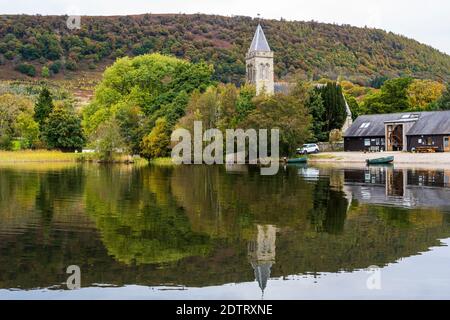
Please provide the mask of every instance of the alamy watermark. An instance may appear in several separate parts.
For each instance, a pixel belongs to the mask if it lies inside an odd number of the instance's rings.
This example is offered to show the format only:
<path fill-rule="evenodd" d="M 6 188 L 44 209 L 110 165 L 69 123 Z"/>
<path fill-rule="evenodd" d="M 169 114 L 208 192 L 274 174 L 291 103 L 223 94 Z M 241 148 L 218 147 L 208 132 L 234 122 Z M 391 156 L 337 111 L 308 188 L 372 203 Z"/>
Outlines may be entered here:
<path fill-rule="evenodd" d="M 261 165 L 261 175 L 276 175 L 279 169 L 279 129 L 270 129 L 270 156 L 269 154 L 268 129 L 262 129 L 257 130 L 253 129 L 244 130 L 242 129 L 229 129 L 225 130 L 225 142 L 226 148 L 224 157 L 224 136 L 221 130 L 215 129 L 209 129 L 203 132 L 203 126 L 201 121 L 194 121 L 194 127 L 193 138 L 190 131 L 186 129 L 176 129 L 171 136 L 171 141 L 177 143 L 172 150 L 171 156 L 174 163 L 179 164 L 205 164 L 209 165 L 218 164 L 256 164 Z"/>
<path fill-rule="evenodd" d="M 80 11 L 78 8 L 74 7 L 69 7 L 71 8 L 67 9 L 67 13 L 68 17 L 66 21 L 66 25 L 69 30 L 77 30 L 81 29 L 81 16 Z"/>
<path fill-rule="evenodd" d="M 382 289 L 381 278 L 381 268 L 377 266 L 371 266 L 365 271 L 370 275 L 367 280 L 366 283 L 367 289 L 372 290 L 380 290 Z"/>
<path fill-rule="evenodd" d="M 66 284 L 68 289 L 71 290 L 76 290 L 81 288 L 81 271 L 79 266 L 75 265 L 70 265 L 72 266 L 67 267 L 66 274 L 71 274 L 67 279 Z"/>

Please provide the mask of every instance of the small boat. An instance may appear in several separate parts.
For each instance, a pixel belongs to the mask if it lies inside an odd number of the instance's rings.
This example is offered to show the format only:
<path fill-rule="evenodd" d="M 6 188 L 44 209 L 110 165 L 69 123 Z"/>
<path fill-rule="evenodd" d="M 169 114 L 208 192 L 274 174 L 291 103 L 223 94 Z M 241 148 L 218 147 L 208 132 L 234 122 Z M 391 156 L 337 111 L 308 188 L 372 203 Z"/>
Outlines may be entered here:
<path fill-rule="evenodd" d="M 307 163 L 308 159 L 307 157 L 301 157 L 297 158 L 289 159 L 287 161 L 288 164 L 302 164 Z"/>
<path fill-rule="evenodd" d="M 385 164 L 389 164 L 393 162 L 394 160 L 394 156 L 391 156 L 387 157 L 371 159 L 367 159 L 366 161 L 367 165 L 372 165 Z"/>

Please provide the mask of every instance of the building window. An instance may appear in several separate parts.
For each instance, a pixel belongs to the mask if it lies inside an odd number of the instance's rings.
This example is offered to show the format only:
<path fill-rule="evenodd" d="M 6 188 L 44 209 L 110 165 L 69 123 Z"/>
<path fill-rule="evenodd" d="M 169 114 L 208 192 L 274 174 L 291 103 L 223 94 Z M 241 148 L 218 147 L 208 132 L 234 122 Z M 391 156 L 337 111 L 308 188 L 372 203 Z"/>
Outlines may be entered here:
<path fill-rule="evenodd" d="M 364 129 L 369 127 L 370 126 L 370 122 L 364 122 L 366 123 L 361 124 L 360 129 Z"/>
<path fill-rule="evenodd" d="M 380 144 L 380 138 L 377 138 L 376 141 L 376 145 L 379 146 Z"/>
<path fill-rule="evenodd" d="M 371 142 L 370 139 L 365 139 L 364 142 L 364 146 L 369 147 L 371 146 Z"/>
<path fill-rule="evenodd" d="M 444 148 L 449 148 L 450 144 L 449 143 L 449 137 L 445 137 L 444 140 Z"/>

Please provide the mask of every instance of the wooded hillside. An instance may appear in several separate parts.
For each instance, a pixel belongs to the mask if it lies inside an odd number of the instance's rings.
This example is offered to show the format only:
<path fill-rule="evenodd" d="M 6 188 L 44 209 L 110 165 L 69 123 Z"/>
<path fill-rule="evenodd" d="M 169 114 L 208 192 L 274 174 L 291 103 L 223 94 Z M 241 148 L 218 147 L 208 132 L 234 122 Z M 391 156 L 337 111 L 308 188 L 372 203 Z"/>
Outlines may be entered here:
<path fill-rule="evenodd" d="M 100 71 L 118 57 L 156 52 L 169 54 L 196 62 L 204 60 L 215 65 L 215 80 L 240 84 L 245 78 L 244 58 L 251 41 L 257 21 L 248 17 L 228 17 L 208 15 L 155 15 L 148 14 L 136 16 L 95 17 L 81 17 L 81 30 L 70 30 L 66 25 L 67 16 L 0 16 L 0 79 L 11 79 L 23 77 L 75 77 L 83 71 Z M 269 42 L 275 53 L 275 71 L 278 79 L 285 79 L 291 76 L 300 76 L 307 79 L 317 79 L 324 77 L 334 79 L 340 76 L 359 84 L 369 85 L 384 77 L 410 76 L 417 78 L 450 81 L 450 57 L 432 48 L 401 36 L 374 29 L 310 22 L 290 22 L 282 20 L 263 20 L 262 24 Z"/>

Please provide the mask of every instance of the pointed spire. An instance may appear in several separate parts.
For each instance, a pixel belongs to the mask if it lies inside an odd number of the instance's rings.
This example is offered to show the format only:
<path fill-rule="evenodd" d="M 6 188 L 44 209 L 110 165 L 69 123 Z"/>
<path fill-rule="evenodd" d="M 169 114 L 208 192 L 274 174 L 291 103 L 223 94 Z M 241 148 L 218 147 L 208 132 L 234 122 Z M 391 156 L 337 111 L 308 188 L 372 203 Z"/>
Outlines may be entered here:
<path fill-rule="evenodd" d="M 258 24 L 253 40 L 250 47 L 249 52 L 257 51 L 262 52 L 271 52 L 271 50 L 266 38 L 263 30 L 260 24 Z"/>
<path fill-rule="evenodd" d="M 267 283 L 270 277 L 271 271 L 272 263 L 268 262 L 264 263 L 252 263 L 252 267 L 254 268 L 255 277 L 262 292 L 262 297 L 264 294 L 264 292 L 267 286 Z"/>

